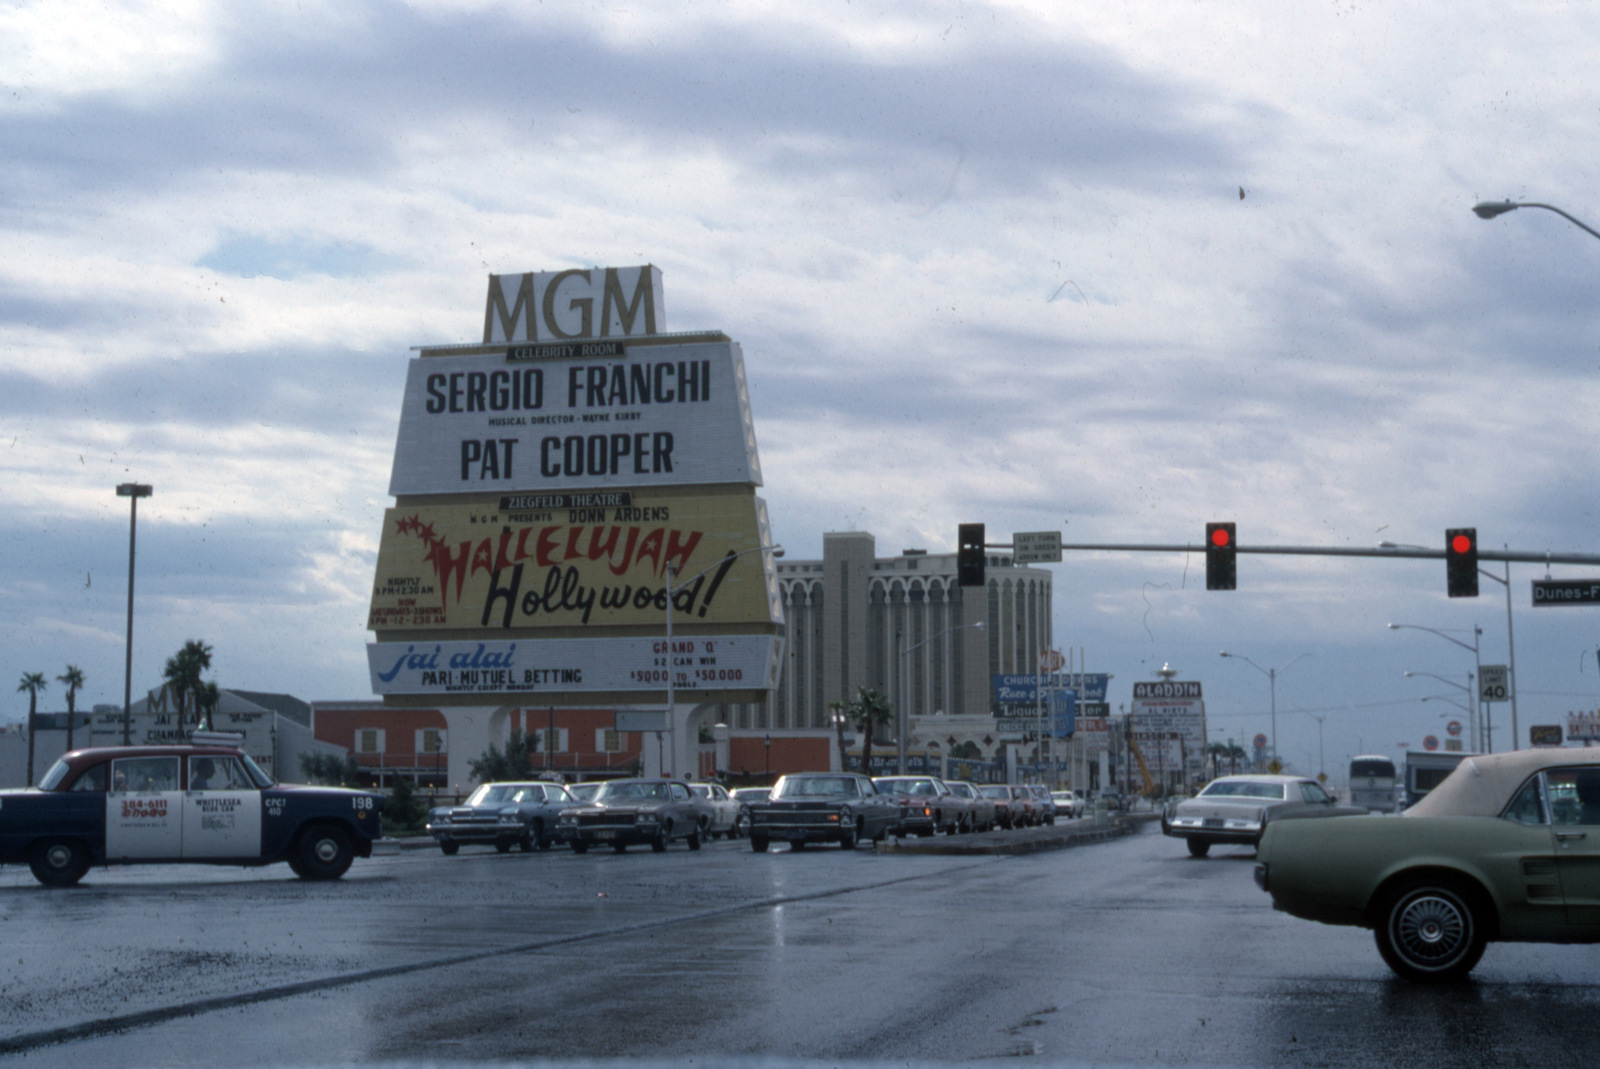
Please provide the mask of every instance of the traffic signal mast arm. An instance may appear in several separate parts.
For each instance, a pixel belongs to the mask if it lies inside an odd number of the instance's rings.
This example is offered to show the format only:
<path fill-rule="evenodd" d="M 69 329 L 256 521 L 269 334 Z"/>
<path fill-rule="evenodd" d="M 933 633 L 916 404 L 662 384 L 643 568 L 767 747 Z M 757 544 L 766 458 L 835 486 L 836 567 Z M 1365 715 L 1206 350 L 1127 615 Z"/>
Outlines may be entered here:
<path fill-rule="evenodd" d="M 1426 559 L 1443 559 L 1448 555 L 1444 549 L 1379 548 L 1292 546 L 1252 546 L 1236 545 L 1234 552 L 1244 554 L 1380 557 Z M 1479 560 L 1561 564 L 1600 565 L 1600 554 L 1586 554 L 1493 550 L 1480 547 L 1476 553 Z M 1062 543 L 1061 550 L 1094 551 L 1204 553 L 1207 547 L 1203 544 L 1070 544 Z"/>

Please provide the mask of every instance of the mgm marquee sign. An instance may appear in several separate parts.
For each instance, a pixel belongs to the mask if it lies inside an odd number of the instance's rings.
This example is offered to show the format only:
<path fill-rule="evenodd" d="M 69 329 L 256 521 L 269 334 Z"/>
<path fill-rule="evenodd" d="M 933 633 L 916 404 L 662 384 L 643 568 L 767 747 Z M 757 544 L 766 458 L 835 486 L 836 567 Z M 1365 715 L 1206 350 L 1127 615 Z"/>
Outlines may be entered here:
<path fill-rule="evenodd" d="M 755 493 L 763 482 L 740 345 L 718 332 L 665 334 L 660 270 L 649 265 L 490 276 L 482 344 L 420 347 L 408 367 L 389 490 L 396 504 L 385 512 L 368 618 L 373 689 L 391 704 L 522 695 L 581 704 L 662 700 L 670 683 L 686 701 L 762 701 L 781 661 L 783 618 L 765 504 Z M 670 616 L 674 642 L 659 649 Z"/>

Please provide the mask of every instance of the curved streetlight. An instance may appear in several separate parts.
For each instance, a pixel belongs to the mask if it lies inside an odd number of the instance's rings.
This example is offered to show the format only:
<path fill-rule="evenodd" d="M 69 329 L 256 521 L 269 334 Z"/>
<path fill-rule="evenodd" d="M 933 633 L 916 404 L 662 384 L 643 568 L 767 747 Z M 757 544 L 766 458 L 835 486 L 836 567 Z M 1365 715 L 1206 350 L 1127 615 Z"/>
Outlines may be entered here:
<path fill-rule="evenodd" d="M 153 488 L 151 484 L 125 483 L 116 487 L 116 495 L 130 498 L 130 538 L 127 621 L 127 634 L 125 648 L 125 687 L 122 723 L 123 729 L 123 746 L 131 746 L 131 666 L 133 631 L 135 559 L 137 504 L 139 498 L 153 496 Z M 33 727 L 30 723 L 30 740 Z"/>
<path fill-rule="evenodd" d="M 1273 760 L 1278 761 L 1278 748 L 1276 736 L 1275 698 L 1275 687 L 1276 675 L 1280 669 L 1276 668 L 1267 669 L 1260 666 L 1247 657 L 1222 650 L 1219 656 L 1241 660 L 1268 676 L 1270 687 L 1271 711 L 1271 736 Z M 1298 656 L 1283 666 L 1283 671 L 1301 659 L 1312 655 L 1308 652 Z"/>
<path fill-rule="evenodd" d="M 680 757 L 675 720 L 675 670 L 672 653 L 672 615 L 674 594 L 689 584 L 715 570 L 728 567 L 739 558 L 754 553 L 772 553 L 774 558 L 781 558 L 785 552 L 783 546 L 759 546 L 747 550 L 725 555 L 713 564 L 675 586 L 674 581 L 677 575 L 677 564 L 669 562 L 666 569 L 666 625 L 667 667 L 667 725 L 674 767 L 678 764 Z M 663 776 L 672 775 L 667 770 L 661 769 Z"/>
<path fill-rule="evenodd" d="M 1481 662 L 1478 642 L 1482 632 L 1481 626 L 1473 625 L 1474 643 L 1470 645 L 1439 630 L 1423 626 L 1389 623 L 1386 627 L 1391 630 L 1410 629 L 1420 630 L 1436 635 L 1474 654 L 1475 672 L 1471 678 L 1481 679 Z M 1472 742 L 1477 752 L 1490 752 L 1486 746 L 1486 732 L 1482 731 L 1481 712 L 1475 694 L 1468 693 L 1473 700 L 1473 708 L 1468 710 L 1472 723 Z"/>
<path fill-rule="evenodd" d="M 1488 220 L 1523 207 L 1541 208 L 1556 213 L 1596 238 L 1600 238 L 1600 233 L 1563 210 L 1547 204 L 1533 202 L 1483 201 L 1473 207 L 1473 212 L 1483 219 Z"/>
<path fill-rule="evenodd" d="M 901 670 L 901 692 L 898 697 L 897 734 L 898 738 L 897 753 L 897 761 L 898 775 L 907 775 L 906 765 L 907 761 L 906 742 L 908 726 L 908 716 L 906 707 L 910 688 L 906 681 L 908 673 L 907 660 L 910 653 L 948 634 L 967 629 L 985 630 L 985 621 L 976 622 L 946 629 L 914 645 L 900 650 Z M 870 769 L 863 768 L 863 773 L 870 776 Z"/>

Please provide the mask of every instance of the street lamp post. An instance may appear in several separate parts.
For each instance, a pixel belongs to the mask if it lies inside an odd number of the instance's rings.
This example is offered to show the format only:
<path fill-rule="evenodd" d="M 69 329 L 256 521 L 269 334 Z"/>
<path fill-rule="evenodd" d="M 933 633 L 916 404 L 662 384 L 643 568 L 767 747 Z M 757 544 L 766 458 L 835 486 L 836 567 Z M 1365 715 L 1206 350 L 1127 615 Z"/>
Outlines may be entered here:
<path fill-rule="evenodd" d="M 772 740 L 770 733 L 764 737 L 765 753 L 766 760 L 765 764 L 766 768 L 766 777 L 770 779 L 771 764 L 770 763 L 770 751 Z"/>
<path fill-rule="evenodd" d="M 1473 629 L 1474 641 L 1471 645 L 1454 638 L 1440 630 L 1421 626 L 1390 623 L 1386 627 L 1391 630 L 1408 629 L 1423 630 L 1472 652 L 1474 656 L 1475 672 L 1471 678 L 1482 680 L 1479 644 L 1482 629 L 1475 624 Z M 1472 700 L 1472 707 L 1467 710 L 1472 723 L 1472 742 L 1477 752 L 1492 752 L 1487 746 L 1483 730 L 1480 705 L 1477 692 L 1473 691 L 1469 695 Z"/>
<path fill-rule="evenodd" d="M 907 706 L 909 686 L 907 682 L 908 669 L 907 658 L 911 652 L 946 635 L 962 630 L 968 629 L 985 630 L 985 621 L 980 621 L 946 629 L 912 646 L 902 649 L 900 653 L 901 667 L 901 685 L 898 699 L 897 734 L 898 738 L 897 749 L 898 775 L 907 775 L 907 759 L 906 740 L 908 728 Z M 870 775 L 870 770 L 862 770 Z"/>
<path fill-rule="evenodd" d="M 714 564 L 686 579 L 681 584 L 673 585 L 677 572 L 676 564 L 669 562 L 666 568 L 666 620 L 665 624 L 667 673 L 667 731 L 669 742 L 669 751 L 674 755 L 672 764 L 676 766 L 681 757 L 679 740 L 675 721 L 675 687 L 676 673 L 673 661 L 672 625 L 673 599 L 675 594 L 688 584 L 716 569 L 731 566 L 732 562 L 748 554 L 770 552 L 777 559 L 785 554 L 782 546 L 759 546 L 754 548 L 725 555 Z M 675 766 L 673 770 L 661 769 L 663 776 L 671 776 L 676 771 Z"/>
<path fill-rule="evenodd" d="M 836 732 L 840 765 L 840 772 L 848 772 L 848 753 L 845 736 L 845 728 L 848 721 L 844 702 L 836 700 L 829 703 L 830 721 Z"/>
<path fill-rule="evenodd" d="M 133 633 L 135 558 L 137 504 L 138 498 L 153 496 L 153 486 L 149 484 L 126 483 L 117 485 L 116 495 L 130 498 L 130 536 L 127 623 L 125 651 L 125 686 L 123 720 L 123 746 L 131 746 L 131 656 Z"/>
<path fill-rule="evenodd" d="M 1600 233 L 1566 212 L 1551 205 L 1533 202 L 1485 201 L 1477 204 L 1472 209 L 1480 218 L 1488 220 L 1523 207 L 1540 208 L 1554 212 L 1585 231 L 1596 238 L 1600 238 Z"/>
<path fill-rule="evenodd" d="M 1273 761 L 1278 761 L 1278 746 L 1276 734 L 1275 697 L 1275 684 L 1278 668 L 1265 669 L 1260 666 L 1247 657 L 1224 651 L 1219 656 L 1242 660 L 1269 677 L 1271 728 L 1271 741 L 1273 757 Z M 1310 652 L 1299 655 L 1283 666 L 1284 671 L 1301 659 L 1310 656 Z"/>

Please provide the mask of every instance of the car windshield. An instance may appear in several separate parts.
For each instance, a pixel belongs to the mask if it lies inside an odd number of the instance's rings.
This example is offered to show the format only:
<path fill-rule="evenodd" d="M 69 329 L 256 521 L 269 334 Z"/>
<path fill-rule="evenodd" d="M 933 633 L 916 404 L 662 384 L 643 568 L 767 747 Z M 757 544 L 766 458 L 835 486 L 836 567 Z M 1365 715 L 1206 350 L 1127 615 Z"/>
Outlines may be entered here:
<path fill-rule="evenodd" d="M 846 777 L 785 777 L 775 789 L 773 798 L 790 798 L 816 796 L 855 795 L 854 781 Z"/>
<path fill-rule="evenodd" d="M 603 785 L 595 797 L 595 801 L 606 804 L 641 801 L 666 801 L 669 797 L 669 789 L 666 783 L 617 782 Z"/>
<path fill-rule="evenodd" d="M 247 772 L 258 788 L 269 788 L 276 785 L 276 779 L 263 770 L 247 755 L 242 755 L 242 759 Z"/>
<path fill-rule="evenodd" d="M 513 804 L 529 800 L 532 796 L 533 790 L 525 784 L 486 784 L 479 787 L 469 798 L 467 804 L 473 806 Z"/>
<path fill-rule="evenodd" d="M 690 789 L 693 794 L 702 798 L 712 798 L 712 793 L 708 784 L 690 784 Z"/>
<path fill-rule="evenodd" d="M 1282 800 L 1284 796 L 1283 784 L 1257 781 L 1219 780 L 1207 786 L 1200 796 L 1207 798 L 1230 797 L 1270 800 Z"/>
<path fill-rule="evenodd" d="M 925 779 L 883 779 L 875 782 L 882 788 L 905 794 L 921 796 L 929 796 L 936 795 L 937 791 L 932 781 Z"/>
<path fill-rule="evenodd" d="M 56 789 L 69 771 L 70 767 L 64 759 L 58 759 L 47 771 L 37 784 L 40 790 L 51 791 Z"/>

